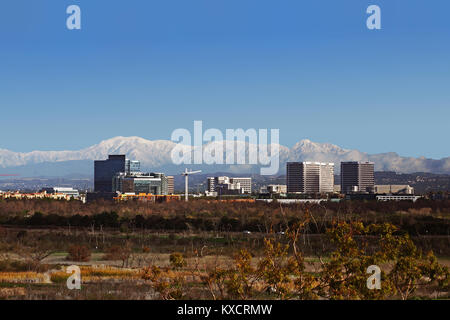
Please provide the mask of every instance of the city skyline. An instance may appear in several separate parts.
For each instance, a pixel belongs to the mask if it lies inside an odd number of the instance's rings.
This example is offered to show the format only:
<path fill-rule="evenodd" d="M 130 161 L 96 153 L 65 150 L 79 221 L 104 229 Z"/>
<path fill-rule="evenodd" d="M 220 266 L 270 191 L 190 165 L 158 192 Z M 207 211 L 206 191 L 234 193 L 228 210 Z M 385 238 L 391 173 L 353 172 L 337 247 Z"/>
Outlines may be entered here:
<path fill-rule="evenodd" d="M 0 134 L 9 138 L 2 141 L 0 148 L 19 152 L 81 149 L 115 136 L 138 136 L 153 140 L 169 140 L 173 130 L 190 126 L 193 120 L 202 119 L 209 128 L 280 128 L 280 143 L 290 147 L 303 137 L 318 142 L 325 142 L 370 153 L 396 152 L 404 156 L 439 159 L 450 156 L 442 144 L 448 134 L 450 65 L 449 24 L 445 23 L 449 4 L 440 0 L 427 4 L 416 1 L 376 1 L 382 10 L 383 28 L 372 32 L 365 27 L 367 1 L 330 2 L 326 3 L 287 1 L 274 5 L 271 1 L 247 2 L 176 1 L 170 4 L 137 0 L 132 6 L 121 3 L 78 1 L 83 13 L 83 29 L 69 32 L 65 27 L 65 9 L 70 3 L 44 0 L 36 3 L 6 1 L 0 14 L 0 36 L 2 43 L 0 58 L 2 94 L 0 104 L 7 111 L 2 114 Z"/>
<path fill-rule="evenodd" d="M 450 301 L 450 157 L 448 145 L 450 110 L 450 2 L 446 0 L 222 0 L 136 0 L 132 1 L 90 0 L 2 0 L 0 16 L 0 301 L 21 301 L 111 301 L 128 314 L 136 310 L 122 307 L 120 301 L 140 301 L 153 318 L 153 307 L 166 318 L 285 318 L 303 309 L 302 300 L 326 305 L 328 301 Z M 20 314 L 26 308 L 14 302 L 11 311 Z M 100 317 L 116 309 L 98 307 Z M 355 314 L 345 304 L 341 315 Z M 341 313 L 332 303 L 334 317 Z"/>

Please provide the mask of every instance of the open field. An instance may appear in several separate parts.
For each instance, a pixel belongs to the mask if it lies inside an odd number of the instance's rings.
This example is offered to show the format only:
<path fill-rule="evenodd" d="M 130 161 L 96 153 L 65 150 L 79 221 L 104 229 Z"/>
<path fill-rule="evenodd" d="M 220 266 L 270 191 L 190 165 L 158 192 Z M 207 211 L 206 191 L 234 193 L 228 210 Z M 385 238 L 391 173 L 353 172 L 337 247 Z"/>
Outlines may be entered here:
<path fill-rule="evenodd" d="M 186 264 L 174 273 L 185 273 L 190 279 L 190 284 L 184 288 L 188 297 L 194 299 L 210 299 L 211 295 L 202 283 L 201 276 L 207 275 L 206 271 L 218 268 L 223 269 L 233 265 L 235 253 L 241 248 L 247 248 L 252 254 L 252 265 L 256 266 L 259 260 L 264 257 L 263 238 L 271 235 L 253 233 L 249 236 L 237 233 L 225 235 L 215 235 L 208 233 L 193 234 L 181 233 L 146 233 L 144 237 L 141 233 L 129 233 L 125 234 L 115 231 L 105 231 L 99 240 L 99 235 L 86 230 L 72 230 L 69 234 L 66 230 L 52 229 L 35 229 L 5 228 L 9 240 L 2 243 L 2 263 L 0 263 L 0 298 L 15 299 L 157 299 L 161 298 L 148 282 L 141 278 L 146 267 L 150 265 L 169 270 L 171 265 L 170 258 L 172 252 L 182 252 Z M 17 235 L 24 231 L 32 243 L 40 239 L 44 243 L 54 240 L 54 246 L 44 245 L 43 254 L 49 254 L 39 262 L 39 268 L 35 272 L 35 266 L 26 262 L 31 258 L 27 250 L 20 250 L 22 244 L 12 243 L 13 238 L 17 243 Z M 90 255 L 88 261 L 72 261 L 66 248 L 70 245 L 69 239 L 74 242 L 89 247 Z M 81 266 L 82 290 L 67 290 L 66 282 L 69 275 L 65 269 L 71 265 Z M 321 262 L 330 262 L 327 253 L 323 252 L 320 256 L 310 255 L 305 257 L 305 271 L 313 274 L 321 272 Z M 122 243 L 122 247 L 129 247 L 130 251 L 121 257 L 108 257 L 111 243 Z M 439 256 L 438 260 L 442 265 L 450 267 L 450 256 Z M 310 235 L 303 246 L 308 247 L 314 238 L 325 237 L 320 235 Z M 434 297 L 430 292 L 417 291 L 424 297 Z M 8 267 L 6 261 L 22 262 Z M 441 292 L 437 297 L 443 298 L 449 296 Z M 4 250 L 9 244 L 12 251 Z"/>
<path fill-rule="evenodd" d="M 292 206 L 203 202 L 192 202 L 191 206 L 167 204 L 156 204 L 152 206 L 99 204 L 79 208 L 83 215 L 72 211 L 72 203 L 38 202 L 19 203 L 18 209 L 10 203 L 0 203 L 0 299 L 7 299 L 236 299 L 258 298 L 265 299 L 351 299 L 450 298 L 449 289 L 445 271 L 450 265 L 450 225 L 448 203 L 396 204 L 351 204 L 323 206 L 296 205 Z M 415 289 L 402 296 L 400 291 L 377 295 L 364 289 L 366 276 L 365 269 L 370 261 L 377 261 L 389 284 L 405 280 L 409 269 L 402 269 L 399 279 L 393 276 L 404 259 L 413 259 L 406 262 L 424 274 L 413 274 Z M 68 290 L 66 283 L 70 274 L 65 269 L 72 264 L 81 267 L 82 290 Z M 336 288 L 330 284 L 338 278 L 347 285 Z M 431 250 L 438 257 L 435 262 L 426 255 Z M 435 281 L 426 275 L 441 274 Z M 348 291 L 347 287 L 354 287 L 358 294 Z M 390 250 L 392 255 L 383 257 L 383 253 Z M 348 267 L 354 268 L 352 272 L 343 272 Z"/>

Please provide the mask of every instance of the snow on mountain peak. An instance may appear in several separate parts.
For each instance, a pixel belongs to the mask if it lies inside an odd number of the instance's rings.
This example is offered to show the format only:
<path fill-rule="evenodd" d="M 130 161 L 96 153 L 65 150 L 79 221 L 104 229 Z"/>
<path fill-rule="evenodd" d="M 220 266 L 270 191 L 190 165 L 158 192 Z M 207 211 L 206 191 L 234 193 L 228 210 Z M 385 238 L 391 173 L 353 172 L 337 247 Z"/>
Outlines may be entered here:
<path fill-rule="evenodd" d="M 171 153 L 176 143 L 168 140 L 149 140 L 135 136 L 128 137 L 119 136 L 104 140 L 93 146 L 77 151 L 35 151 L 23 153 L 0 149 L 0 167 L 13 167 L 31 165 L 47 162 L 57 162 L 83 160 L 95 160 L 106 159 L 109 154 L 125 154 L 129 159 L 138 160 L 146 167 L 163 169 L 168 166 L 172 166 Z M 427 159 L 423 157 L 418 158 L 402 157 L 395 153 L 388 153 L 371 155 L 357 150 L 349 150 L 330 143 L 317 143 L 307 139 L 303 139 L 295 144 L 291 149 L 280 145 L 280 171 L 284 171 L 285 161 L 311 161 L 334 162 L 338 171 L 340 161 L 374 161 L 376 170 L 389 170 L 401 172 L 421 172 L 450 173 L 450 157 L 439 160 Z M 248 143 L 244 151 L 248 154 Z"/>

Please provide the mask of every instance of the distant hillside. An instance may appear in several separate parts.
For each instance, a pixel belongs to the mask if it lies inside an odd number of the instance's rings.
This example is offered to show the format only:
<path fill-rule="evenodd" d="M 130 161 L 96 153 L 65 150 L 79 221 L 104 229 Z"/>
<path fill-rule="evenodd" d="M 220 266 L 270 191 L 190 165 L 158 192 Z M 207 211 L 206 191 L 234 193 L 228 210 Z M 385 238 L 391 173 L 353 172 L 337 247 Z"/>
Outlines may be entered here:
<path fill-rule="evenodd" d="M 376 184 L 407 184 L 414 187 L 416 193 L 425 193 L 431 191 L 450 191 L 450 175 L 446 174 L 439 174 L 425 173 L 421 172 L 408 174 L 401 174 L 393 172 L 375 172 L 375 180 Z"/>

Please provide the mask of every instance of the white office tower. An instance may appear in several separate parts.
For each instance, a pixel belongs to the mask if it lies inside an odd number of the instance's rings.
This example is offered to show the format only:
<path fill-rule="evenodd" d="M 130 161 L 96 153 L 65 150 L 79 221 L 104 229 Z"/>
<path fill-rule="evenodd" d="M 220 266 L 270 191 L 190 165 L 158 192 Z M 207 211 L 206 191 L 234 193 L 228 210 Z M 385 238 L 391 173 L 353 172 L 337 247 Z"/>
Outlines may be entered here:
<path fill-rule="evenodd" d="M 251 194 L 252 192 L 252 180 L 250 177 L 246 177 L 242 178 L 242 177 L 240 178 L 230 178 L 230 183 L 238 185 L 240 185 L 240 188 L 242 188 L 245 194 L 246 193 Z"/>
<path fill-rule="evenodd" d="M 290 193 L 332 193 L 334 185 L 334 163 L 308 162 L 287 162 L 287 192 Z"/>
<path fill-rule="evenodd" d="M 320 193 L 333 193 L 334 191 L 334 163 L 321 163 L 320 166 Z"/>

